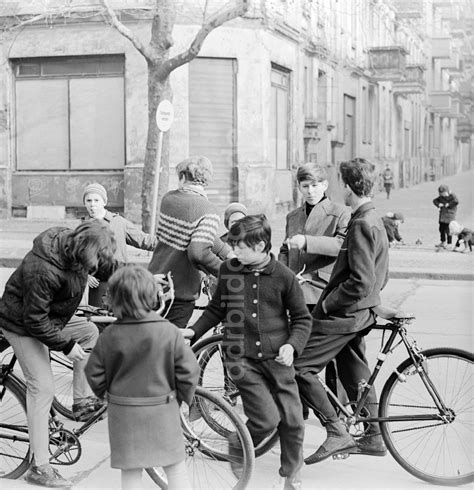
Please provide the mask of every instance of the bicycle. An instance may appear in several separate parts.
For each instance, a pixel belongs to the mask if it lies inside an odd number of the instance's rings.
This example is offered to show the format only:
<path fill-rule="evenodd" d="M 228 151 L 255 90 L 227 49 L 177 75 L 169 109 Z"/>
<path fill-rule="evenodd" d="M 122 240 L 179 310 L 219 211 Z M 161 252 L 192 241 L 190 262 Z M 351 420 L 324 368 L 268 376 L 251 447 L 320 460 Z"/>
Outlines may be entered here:
<path fill-rule="evenodd" d="M 184 440 L 186 459 L 193 488 L 212 489 L 244 489 L 250 480 L 254 465 L 254 456 L 251 438 L 245 425 L 233 409 L 215 394 L 198 386 L 191 405 L 182 404 L 180 414 Z M 14 355 L 9 363 L 0 365 L 0 474 L 2 478 L 16 479 L 22 476 L 31 464 L 31 455 L 26 414 L 26 384 L 12 371 L 17 360 Z M 54 406 L 51 407 L 49 427 L 50 464 L 63 465 L 71 465 L 77 462 L 82 454 L 80 437 L 105 416 L 106 406 L 104 405 L 85 422 L 76 428 L 70 429 L 59 418 Z M 210 427 L 202 416 L 202 412 L 213 413 L 220 427 L 225 427 L 227 436 L 233 433 L 237 435 L 243 470 L 239 478 L 235 477 L 230 467 L 229 437 L 221 436 Z M 146 472 L 161 489 L 167 489 L 167 478 L 161 468 L 147 468 Z"/>
<path fill-rule="evenodd" d="M 337 407 L 340 416 L 347 428 L 356 438 L 364 435 L 366 423 L 379 422 L 382 436 L 391 455 L 404 469 L 414 476 L 430 483 L 444 485 L 460 485 L 474 482 L 474 475 L 470 441 L 474 440 L 472 423 L 474 419 L 472 395 L 474 380 L 472 373 L 473 354 L 462 350 L 444 347 L 422 350 L 417 346 L 416 341 L 408 337 L 407 326 L 415 320 L 415 316 L 379 306 L 373 310 L 379 318 L 388 322 L 374 324 L 370 329 L 382 331 L 381 348 L 369 379 L 361 382 L 358 398 L 346 405 L 341 402 L 319 375 L 318 378 L 330 398 Z M 201 366 L 200 384 L 210 390 L 227 397 L 236 409 L 239 405 L 239 395 L 235 385 L 230 384 L 223 363 L 223 333 L 218 333 L 194 343 L 193 349 Z M 402 343 L 409 355 L 392 373 L 385 382 L 380 396 L 378 417 L 371 418 L 365 407 L 367 396 L 388 356 Z M 277 439 L 272 435 L 259 450 L 256 456 L 270 449 Z M 333 455 L 333 459 L 343 459 L 358 452 L 354 450 Z M 389 335 L 385 341 L 387 331 Z"/>

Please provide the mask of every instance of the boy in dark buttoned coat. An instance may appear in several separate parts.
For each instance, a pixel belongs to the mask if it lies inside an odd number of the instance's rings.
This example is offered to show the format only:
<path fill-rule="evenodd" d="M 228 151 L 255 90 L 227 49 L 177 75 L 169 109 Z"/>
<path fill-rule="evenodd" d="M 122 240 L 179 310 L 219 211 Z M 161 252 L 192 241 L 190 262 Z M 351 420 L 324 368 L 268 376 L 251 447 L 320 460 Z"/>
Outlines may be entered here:
<path fill-rule="evenodd" d="M 317 463 L 340 451 L 355 448 L 356 442 L 340 420 L 323 387 L 316 377 L 335 356 L 339 362 L 347 361 L 344 372 L 347 379 L 342 381 L 351 401 L 357 399 L 358 386 L 362 379 L 369 380 L 370 372 L 365 355 L 365 343 L 364 336 L 368 327 L 375 323 L 375 317 L 371 309 L 380 304 L 380 292 L 388 280 L 388 241 L 384 226 L 371 200 L 374 178 L 373 174 L 374 166 L 366 160 L 357 158 L 348 162 L 342 162 L 340 168 L 344 189 L 344 201 L 353 209 L 345 238 L 335 264 L 329 282 L 313 312 L 313 328 L 306 347 L 295 363 L 298 384 L 302 398 L 307 405 L 320 414 L 320 418 L 325 421 L 327 438 L 315 452 L 304 460 L 308 464 Z M 366 434 L 357 440 L 358 451 L 371 455 L 384 456 L 386 452 L 377 423 L 370 423 Z M 368 398 L 368 409 L 371 415 L 377 415 L 377 399 L 373 387 Z"/>
<path fill-rule="evenodd" d="M 279 472 L 285 479 L 285 489 L 301 489 L 300 469 L 303 463 L 302 448 L 304 433 L 304 425 L 301 403 L 296 382 L 293 361 L 303 350 L 308 338 L 311 327 L 311 317 L 305 303 L 301 288 L 294 273 L 276 260 L 271 253 L 271 230 L 267 219 L 262 215 L 244 217 L 234 224 L 229 231 L 228 243 L 233 247 L 236 257 L 223 263 L 219 273 L 217 288 L 204 313 L 193 326 L 183 332 L 187 338 L 198 337 L 222 321 L 224 325 L 224 345 L 226 367 L 241 394 L 249 431 L 256 446 L 278 427 L 281 449 L 281 464 Z"/>
<path fill-rule="evenodd" d="M 162 466 L 168 476 L 168 489 L 191 489 L 186 469 L 183 437 L 180 424 L 179 405 L 183 401 L 190 405 L 197 384 L 199 368 L 194 355 L 176 327 L 153 311 L 157 296 L 157 285 L 151 273 L 139 266 L 126 266 L 115 272 L 109 281 L 109 293 L 112 310 L 118 320 L 101 334 L 86 367 L 86 375 L 92 389 L 97 396 L 102 397 L 107 393 L 109 438 L 111 449 L 111 467 L 122 469 L 122 489 L 139 488 L 143 468 Z"/>

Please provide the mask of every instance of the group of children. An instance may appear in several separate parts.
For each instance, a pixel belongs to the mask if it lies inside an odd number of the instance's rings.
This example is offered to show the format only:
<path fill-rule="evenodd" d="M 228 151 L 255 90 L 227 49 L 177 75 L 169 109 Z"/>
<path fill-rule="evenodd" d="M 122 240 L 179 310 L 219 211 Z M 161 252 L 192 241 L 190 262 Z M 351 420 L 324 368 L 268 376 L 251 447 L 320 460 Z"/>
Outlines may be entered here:
<path fill-rule="evenodd" d="M 397 226 L 404 218 L 401 213 L 391 213 L 380 220 L 370 200 L 373 183 L 373 165 L 360 158 L 341 164 L 346 206 L 334 203 L 326 195 L 328 183 L 324 168 L 307 163 L 298 169 L 297 182 L 304 204 L 287 216 L 286 236 L 277 259 L 271 252 L 271 228 L 265 215 L 250 215 L 241 203 L 231 203 L 225 212 L 224 221 L 228 232 L 217 241 L 206 236 L 214 220 L 212 208 L 205 208 L 207 224 L 198 234 L 197 246 L 216 257 L 208 267 L 219 270 L 216 289 L 203 315 L 190 327 L 180 330 L 154 312 L 157 293 L 153 274 L 142 267 L 126 265 L 120 268 L 106 281 L 110 305 L 118 321 L 100 335 L 85 368 L 88 383 L 97 397 L 107 399 L 111 465 L 122 470 L 122 488 L 138 488 L 142 469 L 151 466 L 162 466 L 166 472 L 171 490 L 191 488 L 184 463 L 184 445 L 179 422 L 179 404 L 190 403 L 199 377 L 199 366 L 184 338 L 197 339 L 220 321 L 225 325 L 223 342 L 227 369 L 241 394 L 249 431 L 256 445 L 277 427 L 280 439 L 281 461 L 279 473 L 285 479 L 284 490 L 302 489 L 300 471 L 303 463 L 312 464 L 340 451 L 357 446 L 360 453 L 381 456 L 387 454 L 376 423 L 368 428 L 368 435 L 356 441 L 346 432 L 315 376 L 334 359 L 348 385 L 344 387 L 350 396 L 356 396 L 358 382 L 369 375 L 362 332 L 375 320 L 370 309 L 380 303 L 379 294 L 388 278 L 388 242 L 402 241 Z M 152 251 L 158 242 L 126 220 L 106 210 L 107 193 L 101 184 L 91 184 L 85 190 L 83 200 L 89 215 L 85 222 L 105 221 L 115 233 L 114 263 L 126 262 L 126 244 Z M 458 236 L 456 247 L 462 242 L 472 250 L 472 233 L 454 222 L 457 200 L 446 186 L 440 186 L 439 195 L 433 202 L 440 210 L 441 246 L 451 243 L 451 236 Z M 327 439 L 312 455 L 303 459 L 304 411 L 302 401 L 319 417 L 327 432 Z M 204 195 L 201 187 L 187 177 L 190 167 L 187 163 L 182 176 L 184 198 L 193 200 L 192 209 L 197 212 L 196 204 Z M 310 292 L 304 291 L 296 274 L 301 271 L 318 288 Z M 234 457 L 231 464 L 237 475 L 239 471 L 239 448 L 232 444 L 231 434 L 229 449 Z M 102 286 L 88 269 L 90 289 L 101 290 Z M 372 407 L 378 406 L 373 389 L 369 397 Z M 171 207 L 165 217 L 170 220 Z M 64 487 L 65 479 L 57 479 Z M 54 474 L 47 483 L 54 483 Z"/>

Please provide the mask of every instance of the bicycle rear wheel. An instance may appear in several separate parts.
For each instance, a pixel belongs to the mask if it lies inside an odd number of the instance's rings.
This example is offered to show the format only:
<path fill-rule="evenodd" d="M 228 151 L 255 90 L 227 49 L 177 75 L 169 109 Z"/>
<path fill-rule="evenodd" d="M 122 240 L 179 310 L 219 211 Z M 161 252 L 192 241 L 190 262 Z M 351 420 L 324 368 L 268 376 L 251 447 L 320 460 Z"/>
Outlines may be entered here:
<path fill-rule="evenodd" d="M 30 461 L 30 446 L 28 434 L 28 427 L 26 413 L 26 402 L 25 398 L 26 388 L 21 386 L 21 384 L 8 376 L 0 386 L 0 478 L 17 479 L 28 469 Z"/>
<path fill-rule="evenodd" d="M 411 420 L 387 422 L 381 422 L 381 431 L 387 447 L 394 458 L 403 468 L 416 477 L 433 484 L 446 485 L 461 485 L 474 481 L 472 450 L 474 439 L 474 410 L 473 397 L 474 379 L 472 369 L 474 355 L 458 349 L 438 348 L 423 351 L 423 355 L 426 359 L 421 365 L 443 403 L 448 408 L 448 416 L 443 419 L 432 397 L 423 383 L 418 368 L 411 359 L 405 360 L 389 378 L 382 391 L 379 410 L 381 417 L 408 416 Z M 419 420 L 415 418 L 426 414 L 440 417 L 434 420 Z"/>
<path fill-rule="evenodd" d="M 202 340 L 193 346 L 193 350 L 198 360 L 200 368 L 199 386 L 219 395 L 234 408 L 240 417 L 246 420 L 243 406 L 239 391 L 228 374 L 224 364 L 224 355 L 222 349 L 223 334 L 217 334 Z M 226 427 L 221 427 L 219 419 L 214 416 L 215 412 L 207 410 L 207 405 L 203 405 L 200 409 L 203 417 L 211 428 L 224 437 L 229 437 Z M 278 441 L 278 433 L 276 430 L 262 441 L 259 445 L 255 447 L 255 455 L 258 457 L 270 450 Z"/>
<path fill-rule="evenodd" d="M 244 423 L 233 409 L 217 395 L 198 387 L 192 403 L 189 406 L 183 403 L 181 409 L 181 423 L 185 440 L 186 461 L 193 490 L 221 490 L 232 489 L 239 490 L 244 489 L 250 480 L 254 465 L 254 451 L 250 435 Z M 238 479 L 231 470 L 230 463 L 235 456 L 230 455 L 230 438 L 215 431 L 208 425 L 201 412 L 202 407 L 206 407 L 206 411 L 215 412 L 214 416 L 219 418 L 220 427 L 225 427 L 228 434 L 236 435 L 238 440 L 238 448 L 241 453 L 239 460 L 242 466 L 242 474 Z M 147 472 L 154 482 L 162 488 L 166 488 L 166 477 L 160 468 L 146 468 Z"/>

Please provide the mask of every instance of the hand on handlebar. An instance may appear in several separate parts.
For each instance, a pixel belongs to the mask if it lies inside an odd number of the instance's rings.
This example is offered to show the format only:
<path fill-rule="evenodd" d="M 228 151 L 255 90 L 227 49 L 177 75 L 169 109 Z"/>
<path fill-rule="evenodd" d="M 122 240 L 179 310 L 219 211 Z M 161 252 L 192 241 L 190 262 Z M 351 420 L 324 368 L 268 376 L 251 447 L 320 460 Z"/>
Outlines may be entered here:
<path fill-rule="evenodd" d="M 306 246 L 306 239 L 305 235 L 300 234 L 296 234 L 286 240 L 287 246 L 291 249 L 296 249 L 301 250 L 305 248 Z"/>

